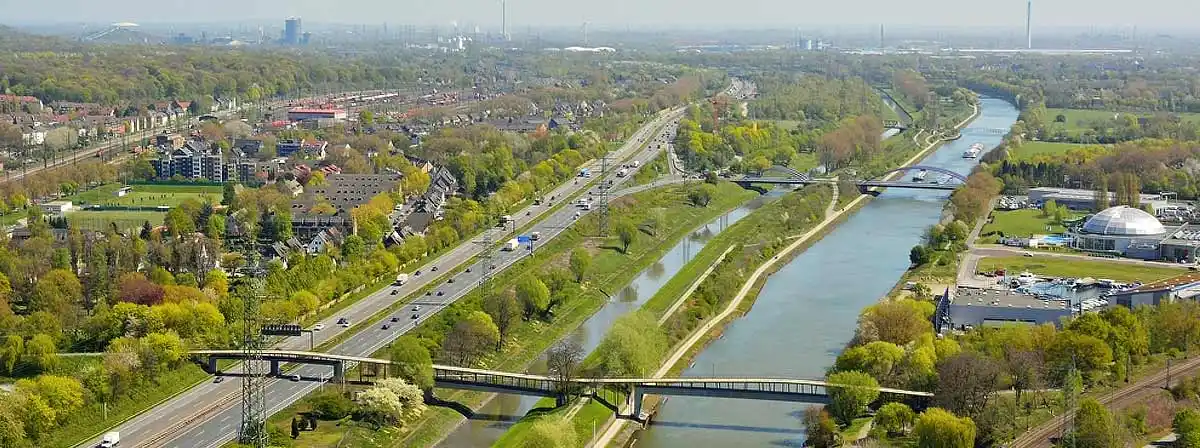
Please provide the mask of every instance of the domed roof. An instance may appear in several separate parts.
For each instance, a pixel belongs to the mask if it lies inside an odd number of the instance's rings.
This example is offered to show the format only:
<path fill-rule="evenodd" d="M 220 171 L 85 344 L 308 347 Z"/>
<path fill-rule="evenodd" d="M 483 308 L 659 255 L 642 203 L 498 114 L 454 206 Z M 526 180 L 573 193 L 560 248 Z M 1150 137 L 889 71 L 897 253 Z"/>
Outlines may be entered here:
<path fill-rule="evenodd" d="M 1155 217 L 1144 211 L 1123 205 L 1109 208 L 1098 213 L 1085 222 L 1082 229 L 1086 232 L 1105 235 L 1124 236 L 1158 235 L 1166 233 L 1166 229 Z"/>

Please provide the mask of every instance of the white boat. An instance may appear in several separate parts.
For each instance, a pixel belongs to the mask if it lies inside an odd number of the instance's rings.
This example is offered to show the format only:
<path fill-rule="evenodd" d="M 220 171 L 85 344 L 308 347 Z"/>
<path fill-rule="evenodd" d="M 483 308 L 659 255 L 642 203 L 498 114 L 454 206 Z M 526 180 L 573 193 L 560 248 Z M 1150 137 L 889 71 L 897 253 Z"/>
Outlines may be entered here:
<path fill-rule="evenodd" d="M 962 154 L 963 158 L 967 158 L 971 159 L 978 158 L 982 152 L 984 148 L 983 144 L 978 142 L 973 144 Z"/>
<path fill-rule="evenodd" d="M 924 181 L 928 173 L 926 169 L 922 169 L 913 176 L 913 181 L 919 182 Z"/>

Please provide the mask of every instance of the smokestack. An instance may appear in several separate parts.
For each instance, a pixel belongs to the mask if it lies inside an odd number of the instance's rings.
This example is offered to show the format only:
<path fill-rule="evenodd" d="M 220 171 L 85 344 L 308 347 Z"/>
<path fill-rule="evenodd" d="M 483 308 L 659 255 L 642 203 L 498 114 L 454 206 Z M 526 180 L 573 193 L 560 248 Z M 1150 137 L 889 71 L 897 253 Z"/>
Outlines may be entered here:
<path fill-rule="evenodd" d="M 880 24 L 879 31 L 879 49 L 883 49 L 885 46 L 884 24 Z"/>
<path fill-rule="evenodd" d="M 507 25 L 507 0 L 501 0 L 502 8 L 502 40 L 507 41 L 509 40 L 509 35 Z"/>
<path fill-rule="evenodd" d="M 1031 27 L 1032 7 L 1032 0 L 1028 0 L 1027 5 L 1026 35 L 1027 39 L 1027 49 L 1032 49 L 1032 31 Z"/>

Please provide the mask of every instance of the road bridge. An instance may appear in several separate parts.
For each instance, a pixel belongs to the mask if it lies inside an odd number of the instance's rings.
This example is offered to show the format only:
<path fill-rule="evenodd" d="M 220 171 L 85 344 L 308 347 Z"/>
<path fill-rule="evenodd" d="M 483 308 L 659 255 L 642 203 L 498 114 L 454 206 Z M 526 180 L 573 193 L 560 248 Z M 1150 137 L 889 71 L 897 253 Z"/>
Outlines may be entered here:
<path fill-rule="evenodd" d="M 549 397 L 558 399 L 559 405 L 564 404 L 567 395 L 588 394 L 595 396 L 603 389 L 614 390 L 627 395 L 633 404 L 631 417 L 640 418 L 644 395 L 691 396 L 827 404 L 831 390 L 844 387 L 821 380 L 761 377 L 757 378 L 732 378 L 718 377 L 696 378 L 575 378 L 564 381 L 557 377 L 442 365 L 433 365 L 435 386 L 441 388 Z M 390 366 L 399 364 L 385 359 L 314 352 L 279 350 L 263 351 L 263 359 L 272 363 L 272 374 L 279 375 L 278 363 L 284 362 L 333 366 L 334 376 L 318 378 L 321 381 L 343 381 L 343 372 L 352 364 L 364 364 L 382 367 L 386 377 Z M 933 393 L 889 388 L 879 388 L 881 401 L 902 401 L 919 408 L 925 406 L 933 397 Z M 217 373 L 217 361 L 221 359 L 243 359 L 244 354 L 237 350 L 200 350 L 189 352 L 192 356 L 206 359 L 212 373 Z M 616 409 L 616 404 L 605 403 Z"/>

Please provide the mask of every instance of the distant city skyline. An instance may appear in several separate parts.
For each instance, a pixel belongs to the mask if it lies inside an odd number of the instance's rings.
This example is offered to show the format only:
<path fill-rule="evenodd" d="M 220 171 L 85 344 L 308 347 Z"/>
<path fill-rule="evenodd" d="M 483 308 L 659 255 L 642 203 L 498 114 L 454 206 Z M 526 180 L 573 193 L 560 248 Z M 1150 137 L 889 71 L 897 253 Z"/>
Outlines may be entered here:
<path fill-rule="evenodd" d="M 712 26 L 731 28 L 754 26 L 847 25 L 886 24 L 898 26 L 912 25 L 1024 27 L 1026 0 L 908 0 L 903 2 L 879 0 L 845 0 L 829 2 L 802 2 L 782 0 L 744 0 L 737 2 L 713 0 L 609 0 L 597 3 L 574 0 L 510 0 L 507 7 L 510 33 L 528 26 L 572 26 L 587 22 L 596 27 L 681 27 Z M 501 21 L 501 0 L 449 0 L 438 2 L 415 0 L 353 0 L 338 2 L 326 0 L 211 0 L 205 3 L 180 0 L 60 0 L 51 4 L 18 0 L 0 0 L 1 23 L 11 24 L 88 22 L 93 23 L 118 22 L 155 23 L 283 22 L 288 16 L 303 16 L 305 23 L 400 24 L 449 26 L 453 23 L 499 29 Z M 1042 0 L 1033 2 L 1033 30 L 1047 32 L 1054 26 L 1137 27 L 1147 30 L 1193 28 L 1195 15 L 1200 12 L 1200 3 L 1193 0 L 1142 0 L 1135 5 L 1115 0 Z"/>

